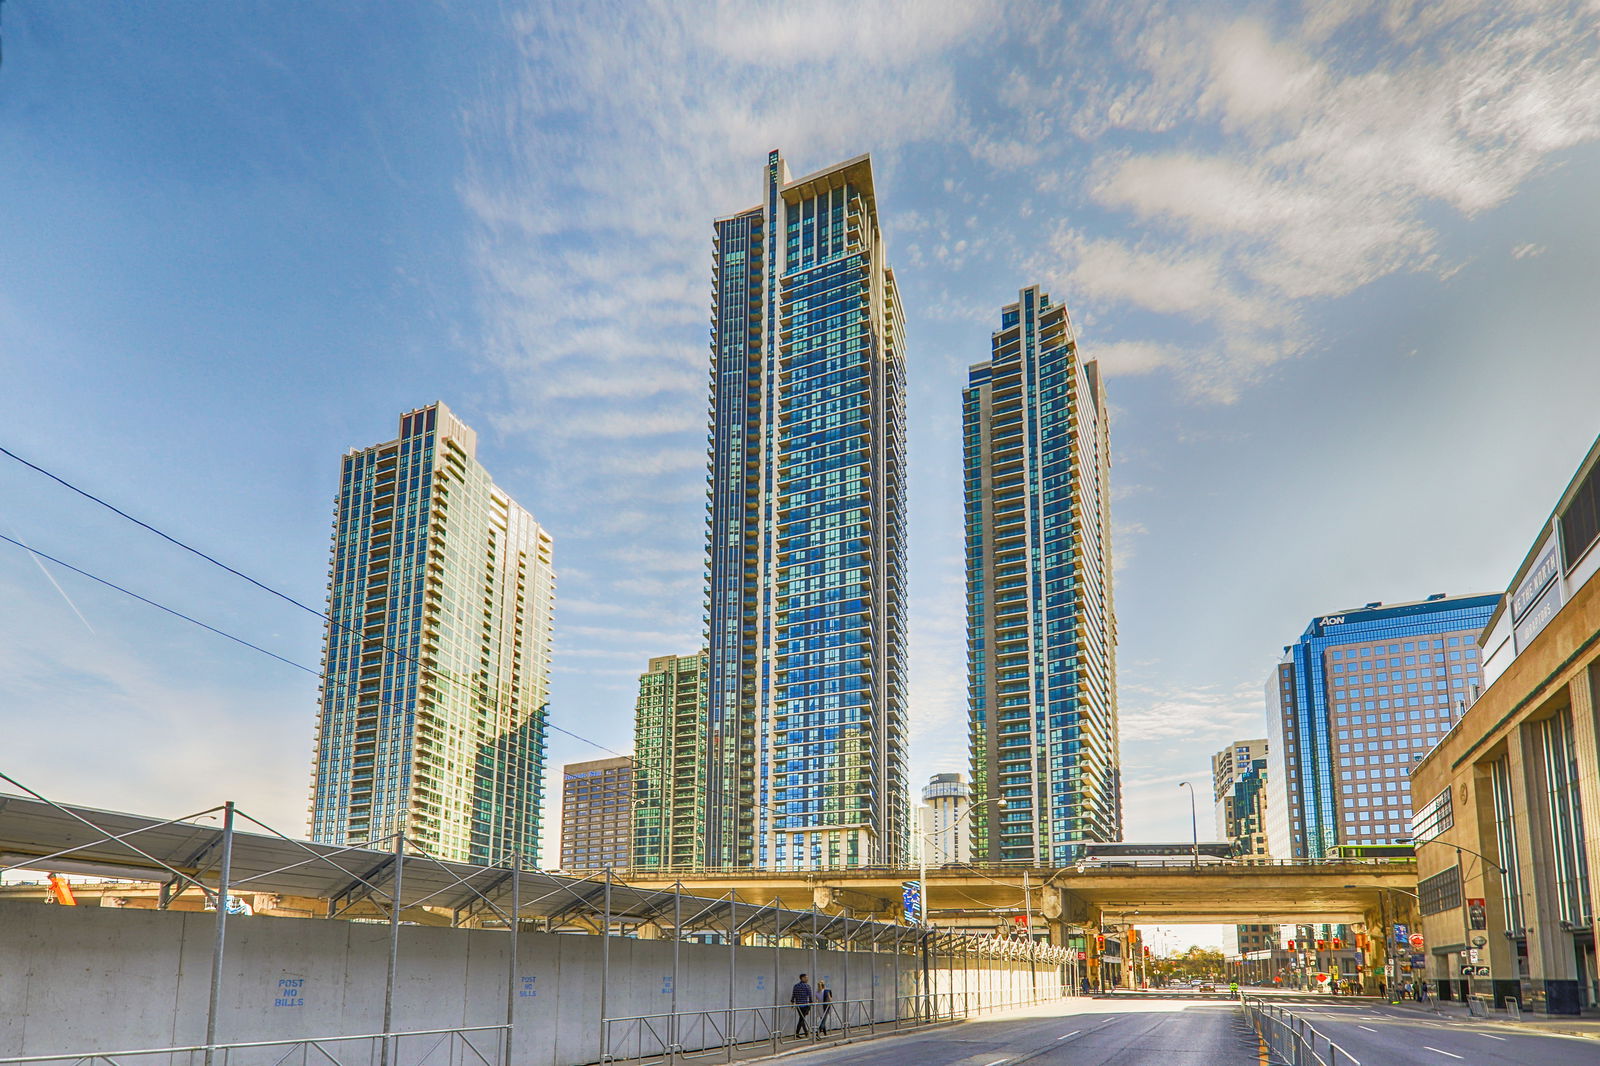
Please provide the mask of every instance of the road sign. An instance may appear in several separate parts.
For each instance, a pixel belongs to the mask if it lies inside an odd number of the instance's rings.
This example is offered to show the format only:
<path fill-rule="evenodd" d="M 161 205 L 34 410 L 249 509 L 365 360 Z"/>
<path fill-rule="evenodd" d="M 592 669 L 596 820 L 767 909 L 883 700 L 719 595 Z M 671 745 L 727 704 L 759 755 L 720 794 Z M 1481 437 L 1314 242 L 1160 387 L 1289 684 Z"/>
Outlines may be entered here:
<path fill-rule="evenodd" d="M 1475 967 L 1475 976 L 1490 976 L 1491 970 L 1489 966 L 1483 965 Z"/>
<path fill-rule="evenodd" d="M 1085 951 L 1081 950 L 1077 952 L 1077 957 L 1078 961 L 1086 961 L 1087 955 Z"/>
<path fill-rule="evenodd" d="M 1486 900 L 1482 898 L 1470 898 L 1466 900 L 1468 915 L 1468 922 L 1470 930 L 1483 930 L 1487 929 Z"/>
<path fill-rule="evenodd" d="M 1411 967 L 1415 970 L 1419 970 L 1425 968 L 1426 964 L 1426 956 L 1419 954 L 1413 954 L 1410 959 Z"/>
<path fill-rule="evenodd" d="M 918 881 L 907 881 L 902 883 L 903 910 L 905 921 L 910 922 L 918 922 L 922 916 L 922 904 L 920 886 Z"/>
<path fill-rule="evenodd" d="M 1409 946 L 1416 951 L 1422 951 L 1425 942 L 1423 934 L 1419 933 L 1412 933 L 1409 938 Z"/>

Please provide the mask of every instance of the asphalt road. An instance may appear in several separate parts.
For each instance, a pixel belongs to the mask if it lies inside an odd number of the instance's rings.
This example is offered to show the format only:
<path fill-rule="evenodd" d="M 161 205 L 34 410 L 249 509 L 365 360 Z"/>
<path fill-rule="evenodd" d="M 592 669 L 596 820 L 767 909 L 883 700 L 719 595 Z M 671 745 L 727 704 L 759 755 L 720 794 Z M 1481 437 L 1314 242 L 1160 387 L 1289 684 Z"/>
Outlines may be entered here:
<path fill-rule="evenodd" d="M 1145 1000 L 1078 999 L 920 1033 L 891 1037 L 792 1056 L 796 1066 L 866 1063 L 882 1066 L 1045 1066 L 1235 1066 L 1258 1063 L 1256 1040 L 1235 1003 L 1217 1001 Z"/>
<path fill-rule="evenodd" d="M 1337 1004 L 1323 1000 L 1311 1005 L 1291 1004 L 1291 1009 L 1308 1019 L 1317 1029 L 1345 1049 L 1363 1066 L 1589 1066 L 1600 1064 L 1600 1040 L 1519 1031 L 1503 1026 L 1473 1024 L 1453 1019 L 1436 1019 L 1416 1011 L 1377 1004 Z"/>

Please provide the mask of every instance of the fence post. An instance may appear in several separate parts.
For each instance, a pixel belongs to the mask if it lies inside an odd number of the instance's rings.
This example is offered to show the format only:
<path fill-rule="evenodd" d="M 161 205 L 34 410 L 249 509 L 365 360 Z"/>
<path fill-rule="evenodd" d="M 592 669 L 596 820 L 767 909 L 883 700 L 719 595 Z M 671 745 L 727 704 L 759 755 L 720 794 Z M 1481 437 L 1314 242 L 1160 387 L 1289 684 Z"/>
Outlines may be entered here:
<path fill-rule="evenodd" d="M 228 885 L 231 875 L 231 854 L 235 803 L 228 801 L 224 807 L 222 834 L 222 847 L 219 870 L 219 887 L 216 902 L 216 924 L 208 1004 L 204 1060 L 205 1066 L 212 1066 L 216 1039 L 217 1016 L 220 1004 L 220 994 L 225 952 L 226 924 L 229 901 Z"/>
<path fill-rule="evenodd" d="M 609 1026 L 607 1017 L 608 1005 L 610 959 L 611 871 L 609 864 L 605 869 L 603 924 L 601 932 L 602 938 L 602 978 L 599 999 L 599 1008 L 601 1032 L 600 1047 L 602 1063 L 610 1059 L 609 1037 Z"/>
<path fill-rule="evenodd" d="M 520 852 L 514 850 L 512 854 L 511 907 L 509 926 L 510 933 L 506 1014 L 507 1029 L 504 1042 L 504 1066 L 510 1066 L 513 1056 L 515 1009 L 519 968 L 520 885 Z"/>
<path fill-rule="evenodd" d="M 393 863 L 394 869 L 391 891 L 390 941 L 383 1014 L 383 1035 L 380 1050 L 380 1066 L 388 1066 L 394 1057 L 392 1046 L 394 988 L 397 978 L 397 967 L 400 927 L 401 898 L 403 885 L 404 831 L 402 827 L 395 834 Z"/>
<path fill-rule="evenodd" d="M 678 989 L 680 969 L 682 887 L 681 880 L 674 885 L 674 915 L 673 936 L 672 987 L 670 1007 L 671 1011 L 668 1028 L 668 1050 L 667 1059 L 669 1066 L 677 1062 L 677 1049 L 679 1044 Z"/>
<path fill-rule="evenodd" d="M 730 889 L 729 908 L 729 937 L 728 1012 L 726 1038 L 726 1061 L 731 1063 L 733 1059 L 736 1017 L 735 1012 L 735 980 L 736 976 L 738 935 L 737 930 L 737 889 Z"/>

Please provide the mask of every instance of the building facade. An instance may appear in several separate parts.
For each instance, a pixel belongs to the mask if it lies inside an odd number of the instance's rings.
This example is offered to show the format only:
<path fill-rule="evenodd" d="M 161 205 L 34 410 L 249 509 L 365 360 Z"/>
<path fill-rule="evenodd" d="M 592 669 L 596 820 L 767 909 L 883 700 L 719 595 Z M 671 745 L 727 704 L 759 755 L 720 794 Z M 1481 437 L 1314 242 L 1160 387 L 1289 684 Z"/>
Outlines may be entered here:
<path fill-rule="evenodd" d="M 495 483 L 475 458 L 476 436 L 441 403 L 403 414 L 398 438 L 344 456 L 336 505 L 324 660 L 326 673 L 316 733 L 311 828 L 313 841 L 336 844 L 377 842 L 400 831 L 437 858 L 496 864 L 514 854 L 534 863 L 538 861 L 554 592 L 551 536 Z"/>
<path fill-rule="evenodd" d="M 708 815 L 707 768 L 710 750 L 707 714 L 708 656 L 704 651 L 691 655 L 653 657 L 640 679 L 635 711 L 634 801 L 632 870 L 640 872 L 668 869 L 697 870 L 707 866 L 705 827 Z"/>
<path fill-rule="evenodd" d="M 634 762 L 629 755 L 569 764 L 563 768 L 563 798 L 561 816 L 561 870 L 566 873 L 625 872 L 631 867 L 633 836 Z"/>
<path fill-rule="evenodd" d="M 945 773 L 933 775 L 923 789 L 919 823 L 920 835 L 917 842 L 924 860 L 929 866 L 971 862 L 970 817 L 971 790 L 961 773 Z"/>
<path fill-rule="evenodd" d="M 1411 829 L 1417 848 L 1420 905 L 1429 969 L 1445 994 L 1488 993 L 1552 1013 L 1574 1013 L 1600 1005 L 1600 967 L 1596 960 L 1600 888 L 1593 873 L 1600 868 L 1600 615 L 1600 443 L 1596 441 L 1541 529 L 1479 640 L 1490 684 L 1457 725 L 1412 771 L 1412 789 L 1420 801 Z M 1475 964 L 1473 975 L 1462 975 L 1461 966 Z"/>
<path fill-rule="evenodd" d="M 715 222 L 708 528 L 709 796 L 706 843 L 712 865 L 797 869 L 891 863 L 905 856 L 908 831 L 906 688 L 905 366 L 902 313 L 879 222 L 870 158 L 861 156 L 794 180 L 778 152 L 772 152 L 759 205 Z"/>
<path fill-rule="evenodd" d="M 1034 285 L 1002 310 L 1000 328 L 992 334 L 990 360 L 971 367 L 963 405 L 970 737 L 974 802 L 974 853 L 977 861 L 1071 862 L 1082 842 L 1120 840 L 1122 812 L 1115 674 L 1116 621 L 1113 609 L 1109 503 L 1109 440 L 1105 398 L 1096 362 L 1080 359 L 1067 309 Z"/>
<path fill-rule="evenodd" d="M 1265 857 L 1268 853 L 1265 820 L 1265 795 L 1262 790 L 1265 781 L 1267 761 L 1267 740 L 1263 738 L 1236 741 L 1212 756 L 1214 810 L 1217 838 L 1234 844 L 1242 857 Z"/>
<path fill-rule="evenodd" d="M 1266 686 L 1268 728 L 1267 825 L 1269 851 L 1276 859 L 1323 858 L 1334 845 L 1405 842 L 1413 809 L 1408 770 L 1450 730 L 1481 681 L 1481 661 L 1475 639 L 1498 603 L 1498 595 L 1448 596 L 1439 593 L 1421 601 L 1387 605 L 1377 602 L 1313 619 L 1297 642 L 1286 647 Z"/>

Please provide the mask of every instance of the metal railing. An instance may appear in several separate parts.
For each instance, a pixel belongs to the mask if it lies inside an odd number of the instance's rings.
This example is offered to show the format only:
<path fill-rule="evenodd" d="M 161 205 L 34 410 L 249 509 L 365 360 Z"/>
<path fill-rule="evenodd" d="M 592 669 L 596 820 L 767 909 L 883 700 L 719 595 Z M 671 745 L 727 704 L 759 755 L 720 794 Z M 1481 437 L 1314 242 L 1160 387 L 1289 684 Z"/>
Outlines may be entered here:
<path fill-rule="evenodd" d="M 1259 1038 L 1267 1046 L 1274 1066 L 1359 1066 L 1358 1060 L 1299 1015 L 1282 1007 L 1251 996 L 1240 996 L 1241 1006 Z"/>
<path fill-rule="evenodd" d="M 313 1037 L 281 1040 L 239 1042 L 175 1047 L 0 1058 L 0 1066 L 45 1066 L 50 1063 L 77 1066 L 195 1066 L 209 1062 L 216 1066 L 504 1066 L 504 1052 L 508 1025 L 496 1025 L 401 1032 Z"/>
<path fill-rule="evenodd" d="M 812 1004 L 803 1027 L 795 1005 L 787 1004 L 615 1017 L 604 1020 L 604 1062 L 675 1063 L 682 1061 L 734 1061 L 737 1049 L 753 1050 L 764 1043 L 773 1054 L 786 1045 L 818 1042 L 824 1029 L 845 1038 L 957 1021 L 981 1013 L 1009 1009 L 1066 997 L 1067 990 L 1053 985 L 1036 993 L 1003 994 L 998 990 L 941 992 L 898 996 L 888 1017 L 882 1016 L 878 1000 L 832 1000 L 824 1016 L 821 1004 Z"/>

